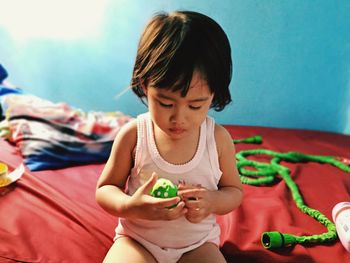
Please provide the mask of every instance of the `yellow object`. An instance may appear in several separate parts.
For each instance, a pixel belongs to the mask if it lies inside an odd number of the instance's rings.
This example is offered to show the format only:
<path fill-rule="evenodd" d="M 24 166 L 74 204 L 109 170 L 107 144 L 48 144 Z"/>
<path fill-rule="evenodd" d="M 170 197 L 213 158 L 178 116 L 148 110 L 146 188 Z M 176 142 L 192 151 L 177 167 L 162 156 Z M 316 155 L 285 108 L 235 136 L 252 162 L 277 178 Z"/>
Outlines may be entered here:
<path fill-rule="evenodd" d="M 12 183 L 12 180 L 10 178 L 3 176 L 4 177 L 0 177 L 0 188 L 3 187 L 4 187 Z"/>
<path fill-rule="evenodd" d="M 0 162 L 0 187 L 3 187 L 8 185 L 12 182 L 10 178 L 8 176 L 7 178 L 8 170 L 8 166 L 5 164 Z"/>
<path fill-rule="evenodd" d="M 24 165 L 22 164 L 21 164 L 14 170 L 10 172 L 9 173 L 8 168 L 6 164 L 0 162 L 0 188 L 3 187 L 5 187 L 21 178 L 25 171 Z"/>
<path fill-rule="evenodd" d="M 6 164 L 0 162 L 0 179 L 2 175 L 3 176 L 6 176 L 8 172 L 8 168 Z"/>

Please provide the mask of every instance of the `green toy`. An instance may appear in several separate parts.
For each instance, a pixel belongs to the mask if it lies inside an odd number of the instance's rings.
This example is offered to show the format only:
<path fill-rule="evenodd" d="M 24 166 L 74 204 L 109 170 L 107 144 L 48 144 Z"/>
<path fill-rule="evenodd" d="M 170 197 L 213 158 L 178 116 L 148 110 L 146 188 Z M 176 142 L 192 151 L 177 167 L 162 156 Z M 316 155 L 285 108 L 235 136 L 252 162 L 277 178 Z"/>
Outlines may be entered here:
<path fill-rule="evenodd" d="M 159 198 L 170 198 L 175 197 L 177 196 L 178 188 L 177 186 L 173 184 L 170 180 L 163 178 L 159 178 L 156 183 L 153 187 L 150 194 L 151 194 L 151 196 Z M 176 206 L 177 205 L 174 205 L 172 206 L 166 208 L 172 208 Z"/>
<path fill-rule="evenodd" d="M 265 248 L 270 249 L 284 247 L 298 244 L 311 243 L 313 244 L 331 242 L 337 239 L 337 234 L 335 224 L 320 212 L 305 205 L 302 197 L 296 184 L 292 179 L 288 168 L 279 163 L 283 161 L 294 163 L 301 162 L 314 162 L 332 165 L 350 174 L 350 167 L 335 157 L 331 156 L 320 156 L 303 154 L 298 152 L 293 152 L 281 153 L 265 149 L 242 150 L 236 154 L 237 165 L 242 183 L 257 186 L 272 183 L 277 175 L 282 178 L 290 190 L 297 207 L 304 213 L 314 218 L 326 227 L 328 231 L 322 234 L 305 236 L 299 236 L 277 232 L 276 231 L 263 233 L 261 239 L 262 244 Z M 270 163 L 266 163 L 250 160 L 246 158 L 251 155 L 267 155 L 273 158 Z M 233 143 L 249 142 L 256 141 L 260 143 L 261 136 L 257 136 L 241 140 L 233 140 Z M 251 166 L 255 170 L 244 169 Z"/>

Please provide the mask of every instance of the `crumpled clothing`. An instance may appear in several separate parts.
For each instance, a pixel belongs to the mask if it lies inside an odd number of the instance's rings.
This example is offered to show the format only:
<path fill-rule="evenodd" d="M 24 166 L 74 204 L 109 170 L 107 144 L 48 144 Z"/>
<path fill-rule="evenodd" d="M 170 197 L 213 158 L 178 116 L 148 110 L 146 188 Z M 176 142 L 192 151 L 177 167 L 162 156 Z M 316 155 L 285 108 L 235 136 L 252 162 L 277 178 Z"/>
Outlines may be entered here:
<path fill-rule="evenodd" d="M 72 107 L 65 103 L 54 103 L 29 94 L 11 93 L 1 97 L 0 103 L 6 118 L 0 124 L 0 134 L 8 140 L 16 145 L 23 157 L 25 163 L 29 169 L 33 171 L 49 169 L 55 169 L 82 164 L 104 162 L 108 158 L 114 138 L 122 126 L 134 118 L 119 112 L 86 112 Z"/>

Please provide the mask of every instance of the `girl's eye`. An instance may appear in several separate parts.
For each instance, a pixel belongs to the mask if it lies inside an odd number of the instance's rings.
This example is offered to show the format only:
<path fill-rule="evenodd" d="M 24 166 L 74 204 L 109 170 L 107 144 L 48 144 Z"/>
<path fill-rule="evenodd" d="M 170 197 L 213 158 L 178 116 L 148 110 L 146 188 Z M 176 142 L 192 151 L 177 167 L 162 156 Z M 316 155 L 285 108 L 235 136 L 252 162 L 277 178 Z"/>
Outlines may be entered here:
<path fill-rule="evenodd" d="M 159 101 L 160 106 L 164 107 L 165 108 L 170 108 L 174 105 L 170 104 L 166 104 Z"/>
<path fill-rule="evenodd" d="M 193 110 L 197 110 L 201 109 L 201 106 L 191 106 L 190 104 L 189 108 Z"/>

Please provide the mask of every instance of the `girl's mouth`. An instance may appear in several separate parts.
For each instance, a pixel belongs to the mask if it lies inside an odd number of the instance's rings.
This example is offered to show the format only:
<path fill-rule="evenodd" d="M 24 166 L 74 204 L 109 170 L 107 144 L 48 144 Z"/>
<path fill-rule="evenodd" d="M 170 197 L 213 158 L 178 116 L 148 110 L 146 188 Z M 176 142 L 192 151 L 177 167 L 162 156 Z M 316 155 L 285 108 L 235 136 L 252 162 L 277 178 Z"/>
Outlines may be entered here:
<path fill-rule="evenodd" d="M 170 128 L 169 131 L 174 134 L 182 134 L 185 130 L 181 128 Z"/>

